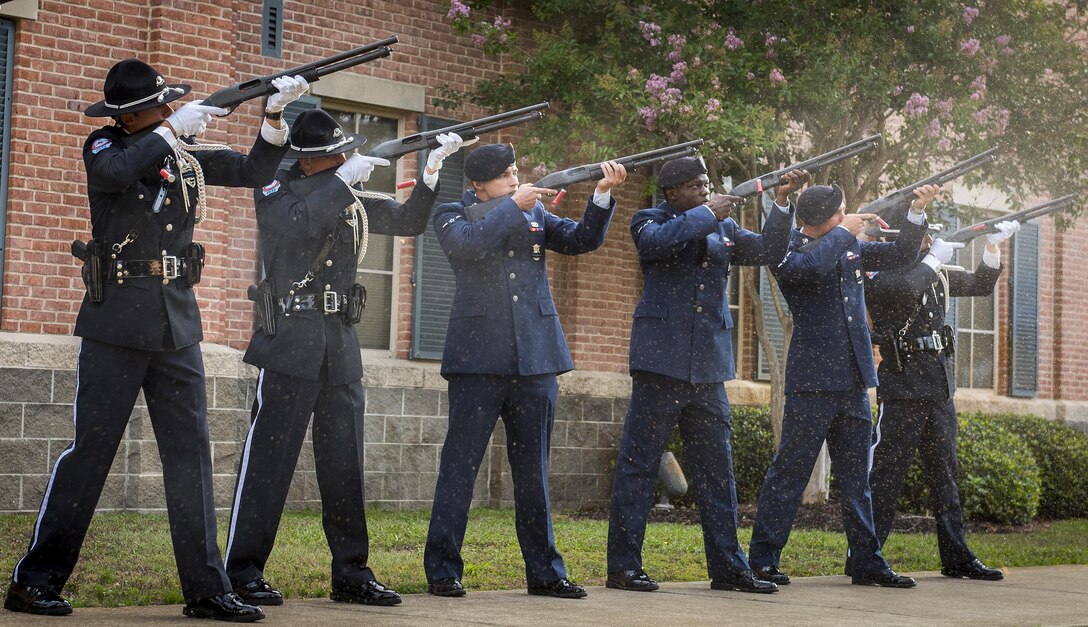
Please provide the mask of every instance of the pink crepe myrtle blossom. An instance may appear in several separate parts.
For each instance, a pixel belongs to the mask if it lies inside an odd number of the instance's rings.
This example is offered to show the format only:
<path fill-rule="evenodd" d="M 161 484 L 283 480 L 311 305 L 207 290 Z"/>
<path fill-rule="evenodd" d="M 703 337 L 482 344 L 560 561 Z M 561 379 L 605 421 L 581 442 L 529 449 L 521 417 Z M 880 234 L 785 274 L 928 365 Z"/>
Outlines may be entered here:
<path fill-rule="evenodd" d="M 909 117 L 915 117 L 925 115 L 928 111 L 929 98 L 916 92 L 914 92 L 907 100 L 904 107 L 904 113 Z"/>
<path fill-rule="evenodd" d="M 979 14 L 979 9 L 974 7 L 965 7 L 962 14 L 962 18 L 965 24 L 969 26 L 972 22 Z"/>
<path fill-rule="evenodd" d="M 460 18 L 467 18 L 470 13 L 470 8 L 461 2 L 461 0 L 451 0 L 450 8 L 447 14 L 447 19 L 454 20 Z"/>

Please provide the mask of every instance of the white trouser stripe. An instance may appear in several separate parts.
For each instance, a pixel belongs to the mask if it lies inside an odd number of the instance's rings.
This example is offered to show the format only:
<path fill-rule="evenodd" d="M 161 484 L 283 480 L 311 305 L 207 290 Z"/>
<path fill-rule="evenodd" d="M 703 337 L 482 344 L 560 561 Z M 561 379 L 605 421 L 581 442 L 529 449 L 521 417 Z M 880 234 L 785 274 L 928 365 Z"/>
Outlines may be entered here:
<path fill-rule="evenodd" d="M 884 408 L 884 404 L 882 401 L 878 406 L 878 412 L 877 421 L 875 427 L 875 439 L 869 450 L 868 463 L 868 471 L 871 472 L 873 465 L 873 460 L 875 451 L 881 440 L 881 424 Z"/>
<path fill-rule="evenodd" d="M 252 424 L 245 441 L 241 466 L 239 470 L 238 481 L 231 514 L 231 519 L 225 555 L 225 564 L 229 562 L 233 542 L 235 535 L 240 499 L 244 486 L 244 481 L 249 461 L 253 436 L 263 409 L 263 386 L 265 371 L 262 367 L 259 371 L 256 390 L 256 400 L 257 408 Z"/>
<path fill-rule="evenodd" d="M 73 441 L 58 457 L 53 468 L 34 528 L 31 545 L 26 554 L 33 551 L 39 540 L 40 528 L 50 497 L 59 466 L 62 460 L 75 449 L 76 443 L 74 436 Z M 79 372 L 80 356 L 83 346 L 83 340 L 81 340 L 76 362 L 76 372 L 75 399 L 73 406 L 72 414 L 74 433 L 78 433 L 77 422 L 77 415 L 79 392 Z M 12 577 L 13 581 L 18 581 L 18 575 L 21 564 L 26 555 L 16 564 Z"/>

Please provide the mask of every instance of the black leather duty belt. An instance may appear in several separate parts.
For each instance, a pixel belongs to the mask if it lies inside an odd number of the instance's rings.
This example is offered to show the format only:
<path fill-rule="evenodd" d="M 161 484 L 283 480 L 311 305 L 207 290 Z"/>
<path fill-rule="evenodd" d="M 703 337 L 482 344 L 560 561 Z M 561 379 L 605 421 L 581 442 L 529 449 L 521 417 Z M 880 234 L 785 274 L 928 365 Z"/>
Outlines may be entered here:
<path fill-rule="evenodd" d="M 165 256 L 159 259 L 143 260 L 110 260 L 110 278 L 120 280 L 129 278 L 152 277 L 161 277 L 165 280 L 173 280 L 187 275 L 190 265 L 196 261 L 187 257 Z"/>
<path fill-rule="evenodd" d="M 942 352 L 948 347 L 944 339 L 939 331 L 933 331 L 931 334 L 910 339 L 903 339 L 899 340 L 899 350 L 906 353 L 921 352 Z"/>
<path fill-rule="evenodd" d="M 303 294 L 277 299 L 278 308 L 280 313 L 289 313 L 301 311 L 320 311 L 327 315 L 339 314 L 343 315 L 347 308 L 349 296 L 333 291 L 325 291 L 317 294 Z"/>

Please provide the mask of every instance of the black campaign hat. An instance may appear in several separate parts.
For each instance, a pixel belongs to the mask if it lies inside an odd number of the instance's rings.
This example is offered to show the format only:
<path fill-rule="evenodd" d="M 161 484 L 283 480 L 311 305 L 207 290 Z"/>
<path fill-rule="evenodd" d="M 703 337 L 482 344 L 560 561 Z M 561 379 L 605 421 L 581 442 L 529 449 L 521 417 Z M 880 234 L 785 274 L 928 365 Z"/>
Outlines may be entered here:
<path fill-rule="evenodd" d="M 658 177 L 658 185 L 663 189 L 674 187 L 696 178 L 708 172 L 702 157 L 686 156 L 670 160 L 661 167 Z"/>
<path fill-rule="evenodd" d="M 146 63 L 134 58 L 121 60 L 113 66 L 106 75 L 103 91 L 105 98 L 87 107 L 84 114 L 90 117 L 114 117 L 127 113 L 131 113 L 153 108 L 178 99 L 190 92 L 191 86 L 187 84 L 167 84 L 163 76 Z"/>
<path fill-rule="evenodd" d="M 290 136 L 290 150 L 284 155 L 288 158 L 312 158 L 334 155 L 351 151 L 365 144 L 367 139 L 364 135 L 354 136 L 346 135 L 341 126 L 329 113 L 322 109 L 317 108 L 307 110 L 299 114 L 292 125 Z"/>
<path fill-rule="evenodd" d="M 844 196 L 841 188 L 837 185 L 814 185 L 803 191 L 798 197 L 796 203 L 798 217 L 805 225 L 814 226 L 822 224 L 831 218 L 838 210 L 842 204 Z"/>
<path fill-rule="evenodd" d="M 489 181 L 499 176 L 515 163 L 515 152 L 511 144 L 487 144 L 477 148 L 465 158 L 464 167 L 464 174 L 470 181 L 483 182 Z"/>

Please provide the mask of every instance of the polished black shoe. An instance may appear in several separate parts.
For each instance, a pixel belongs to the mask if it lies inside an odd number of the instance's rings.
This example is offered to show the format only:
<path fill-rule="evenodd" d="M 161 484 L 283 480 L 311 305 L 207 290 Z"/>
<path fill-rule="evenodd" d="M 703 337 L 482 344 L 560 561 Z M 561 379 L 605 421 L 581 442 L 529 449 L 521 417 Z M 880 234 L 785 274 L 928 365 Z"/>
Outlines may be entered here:
<path fill-rule="evenodd" d="M 851 583 L 855 585 L 864 585 L 897 588 L 911 588 L 915 587 L 915 580 L 911 577 L 900 575 L 890 568 L 887 568 L 882 571 L 874 573 L 870 573 L 854 574 L 851 579 Z"/>
<path fill-rule="evenodd" d="M 8 610 L 33 614 L 58 616 L 71 614 L 73 610 L 70 604 L 56 591 L 48 587 L 40 586 L 25 586 L 20 583 L 12 581 L 9 586 L 3 606 Z"/>
<path fill-rule="evenodd" d="M 998 581 L 1003 579 L 1003 574 L 1001 570 L 988 567 L 977 558 L 970 562 L 950 567 L 945 567 L 941 569 L 941 574 L 947 577 L 975 579 L 976 580 Z"/>
<path fill-rule="evenodd" d="M 428 592 L 433 595 L 444 597 L 462 597 L 466 595 L 466 591 L 459 579 L 452 577 L 437 580 L 428 584 Z"/>
<path fill-rule="evenodd" d="M 334 583 L 331 595 L 332 601 L 382 606 L 391 606 L 400 604 L 402 600 L 398 593 L 375 580 L 371 580 L 364 583 L 339 586 Z"/>
<path fill-rule="evenodd" d="M 715 578 L 711 582 L 711 588 L 715 590 L 732 590 L 753 593 L 774 593 L 778 591 L 778 586 L 774 583 L 757 578 L 752 570 L 747 570 L 730 577 Z"/>
<path fill-rule="evenodd" d="M 234 586 L 234 592 L 245 602 L 254 605 L 283 605 L 283 597 L 281 592 L 271 587 L 269 583 L 261 577 L 246 583 Z"/>
<path fill-rule="evenodd" d="M 263 611 L 258 607 L 244 603 L 238 595 L 233 592 L 227 592 L 186 604 L 183 610 L 183 615 L 195 618 L 211 619 L 232 622 L 254 622 L 265 618 Z"/>
<path fill-rule="evenodd" d="M 790 582 L 790 578 L 775 566 L 764 566 L 753 569 L 754 576 L 763 581 L 771 582 L 779 586 L 788 585 Z"/>
<path fill-rule="evenodd" d="M 587 593 L 584 587 L 575 584 L 565 578 L 563 578 L 550 583 L 538 586 L 532 586 L 528 588 L 529 595 L 547 596 L 571 599 L 585 598 Z"/>
<path fill-rule="evenodd" d="M 648 592 L 658 590 L 659 585 L 642 570 L 625 570 L 608 573 L 605 587 L 619 590 Z"/>

